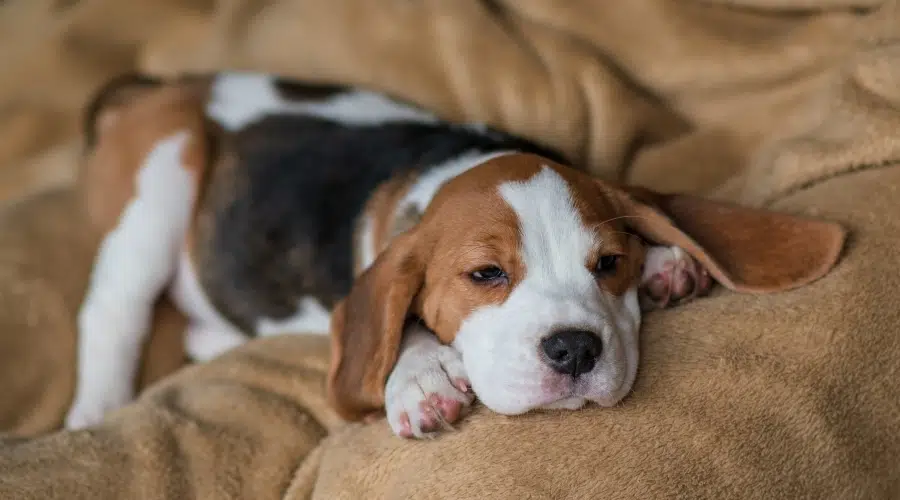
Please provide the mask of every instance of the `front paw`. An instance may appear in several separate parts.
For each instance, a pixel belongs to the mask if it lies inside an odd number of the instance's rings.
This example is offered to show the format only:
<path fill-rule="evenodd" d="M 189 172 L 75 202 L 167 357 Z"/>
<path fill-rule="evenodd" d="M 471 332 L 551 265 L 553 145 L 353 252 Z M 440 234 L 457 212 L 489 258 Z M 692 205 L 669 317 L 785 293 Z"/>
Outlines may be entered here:
<path fill-rule="evenodd" d="M 434 437 L 438 431 L 446 429 L 463 415 L 475 399 L 459 353 L 456 349 L 448 346 L 437 346 L 426 350 L 405 353 L 398 362 L 388 379 L 385 391 L 385 402 L 387 419 L 394 433 L 401 437 L 412 438 Z"/>
<path fill-rule="evenodd" d="M 126 405 L 132 398 L 131 392 L 114 387 L 108 387 L 108 391 L 96 390 L 81 392 L 77 395 L 65 419 L 65 428 L 69 430 L 77 430 L 96 425 L 102 421 L 106 413 Z"/>
<path fill-rule="evenodd" d="M 712 281 L 706 269 L 685 251 L 678 247 L 669 247 L 655 246 L 648 248 L 639 290 L 641 307 L 646 310 L 662 308 L 683 303 L 705 294 L 711 287 Z"/>

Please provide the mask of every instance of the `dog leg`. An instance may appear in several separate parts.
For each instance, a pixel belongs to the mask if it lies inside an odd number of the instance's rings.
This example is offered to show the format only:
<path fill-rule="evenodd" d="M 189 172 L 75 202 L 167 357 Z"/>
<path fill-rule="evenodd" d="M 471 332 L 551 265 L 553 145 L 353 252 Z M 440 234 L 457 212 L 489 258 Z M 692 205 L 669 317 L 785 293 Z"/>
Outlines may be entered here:
<path fill-rule="evenodd" d="M 641 307 L 644 311 L 662 308 L 683 303 L 705 294 L 711 286 L 712 281 L 707 271 L 685 251 L 678 247 L 652 246 L 647 249 L 642 277 L 639 291 Z"/>
<path fill-rule="evenodd" d="M 105 237 L 98 251 L 86 296 L 78 315 L 78 359 L 75 398 L 65 422 L 67 428 L 82 428 L 101 421 L 105 412 L 125 404 L 132 398 L 134 380 L 144 342 L 149 328 L 154 304 L 172 277 L 177 264 L 177 256 L 190 220 L 196 191 L 194 174 L 182 164 L 182 153 L 190 136 L 186 131 L 165 138 L 148 154 L 142 167 L 137 173 L 135 195 L 123 211 L 116 227 Z"/>
<path fill-rule="evenodd" d="M 459 419 L 475 399 L 464 368 L 460 353 L 453 347 L 442 345 L 433 334 L 422 325 L 412 324 L 406 331 L 397 362 L 387 381 L 385 396 L 387 419 L 394 433 L 402 437 L 432 437 L 438 431 Z"/>

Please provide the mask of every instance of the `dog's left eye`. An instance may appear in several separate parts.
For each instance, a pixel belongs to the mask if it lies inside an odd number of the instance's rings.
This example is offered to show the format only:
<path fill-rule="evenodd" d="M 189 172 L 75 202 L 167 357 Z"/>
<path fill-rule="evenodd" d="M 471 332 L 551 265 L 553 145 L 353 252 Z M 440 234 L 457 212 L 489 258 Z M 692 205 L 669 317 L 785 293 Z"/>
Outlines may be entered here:
<path fill-rule="evenodd" d="M 605 255 L 600 257 L 595 267 L 595 273 L 599 275 L 605 275 L 610 274 L 615 272 L 618 265 L 620 259 L 620 255 Z"/>
<path fill-rule="evenodd" d="M 490 282 L 506 278 L 506 273 L 500 268 L 496 266 L 489 266 L 473 272 L 469 275 L 473 281 L 480 283 Z"/>

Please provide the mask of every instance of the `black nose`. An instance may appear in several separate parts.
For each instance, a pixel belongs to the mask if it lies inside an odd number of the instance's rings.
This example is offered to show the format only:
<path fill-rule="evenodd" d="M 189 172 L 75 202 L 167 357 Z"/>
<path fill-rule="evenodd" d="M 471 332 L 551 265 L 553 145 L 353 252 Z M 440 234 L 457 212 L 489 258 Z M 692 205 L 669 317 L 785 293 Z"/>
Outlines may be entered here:
<path fill-rule="evenodd" d="M 602 341 L 597 335 L 589 331 L 577 330 L 569 330 L 555 333 L 548 336 L 541 340 L 541 347 L 546 356 L 546 363 L 554 370 L 559 373 L 568 374 L 574 377 L 592 370 L 596 360 L 602 352 Z"/>

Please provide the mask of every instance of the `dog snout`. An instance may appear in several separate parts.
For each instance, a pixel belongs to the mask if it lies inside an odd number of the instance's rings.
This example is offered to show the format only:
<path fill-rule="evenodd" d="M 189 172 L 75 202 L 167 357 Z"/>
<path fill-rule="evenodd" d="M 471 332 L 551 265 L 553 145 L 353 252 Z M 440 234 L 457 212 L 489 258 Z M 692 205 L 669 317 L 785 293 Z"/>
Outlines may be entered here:
<path fill-rule="evenodd" d="M 550 334 L 541 340 L 541 349 L 545 355 L 544 360 L 554 371 L 574 377 L 589 372 L 594 368 L 596 360 L 602 352 L 602 342 L 599 336 L 592 332 L 584 330 L 565 330 Z"/>

